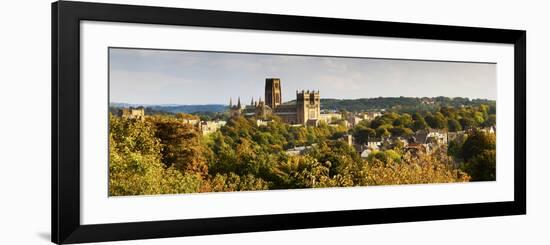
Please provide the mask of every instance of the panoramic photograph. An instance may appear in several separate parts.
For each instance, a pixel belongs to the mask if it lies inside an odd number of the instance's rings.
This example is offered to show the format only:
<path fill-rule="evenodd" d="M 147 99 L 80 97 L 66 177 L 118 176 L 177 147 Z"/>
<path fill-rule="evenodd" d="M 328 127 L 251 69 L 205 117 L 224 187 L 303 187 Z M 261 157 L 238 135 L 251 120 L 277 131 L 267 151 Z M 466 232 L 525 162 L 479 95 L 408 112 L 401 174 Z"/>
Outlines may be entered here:
<path fill-rule="evenodd" d="M 109 52 L 109 184 L 109 196 L 122 196 L 248 191 L 286 190 L 291 189 L 478 182 L 496 180 L 496 63 L 296 55 L 126 48 L 110 47 Z"/>

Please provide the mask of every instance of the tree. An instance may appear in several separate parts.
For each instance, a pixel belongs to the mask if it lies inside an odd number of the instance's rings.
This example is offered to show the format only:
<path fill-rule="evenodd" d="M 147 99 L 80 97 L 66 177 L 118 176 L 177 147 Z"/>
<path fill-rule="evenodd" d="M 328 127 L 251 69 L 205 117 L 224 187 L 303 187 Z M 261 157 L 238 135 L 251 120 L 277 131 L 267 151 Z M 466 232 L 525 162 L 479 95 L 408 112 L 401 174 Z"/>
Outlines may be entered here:
<path fill-rule="evenodd" d="M 477 181 L 494 180 L 496 175 L 496 138 L 494 134 L 482 132 L 483 131 L 473 131 L 467 138 L 462 147 L 462 151 L 461 155 L 466 163 L 463 168 L 468 174 L 472 176 L 472 180 Z"/>
<path fill-rule="evenodd" d="M 413 123 L 413 120 L 410 114 L 404 113 L 403 113 L 399 119 L 401 121 L 401 125 L 406 128 L 408 128 L 412 127 Z"/>
<path fill-rule="evenodd" d="M 459 120 L 459 122 L 460 124 L 463 129 L 472 129 L 475 125 L 476 122 L 473 119 L 464 117 Z"/>
<path fill-rule="evenodd" d="M 199 120 L 200 117 L 194 115 L 183 113 L 177 113 L 176 116 L 177 119 L 182 119 L 195 120 Z"/>
<path fill-rule="evenodd" d="M 202 180 L 198 176 L 192 175 L 185 175 L 173 168 L 165 168 L 161 161 L 161 145 L 158 139 L 154 135 L 154 129 L 151 123 L 147 121 L 127 120 L 110 115 L 109 120 L 110 129 L 109 136 L 109 196 L 144 195 L 199 192 L 203 184 Z"/>
<path fill-rule="evenodd" d="M 449 156 L 453 156 L 456 159 L 463 159 L 462 154 L 462 148 L 465 141 L 465 138 L 463 137 L 458 137 L 457 139 L 450 141 L 448 145 L 447 152 Z"/>
<path fill-rule="evenodd" d="M 161 182 L 163 171 L 162 163 L 160 162 L 159 155 L 155 154 L 143 154 L 123 145 L 132 139 L 125 142 L 117 143 L 111 134 L 109 141 L 109 195 L 113 196 L 130 195 L 155 194 L 161 193 Z"/>
<path fill-rule="evenodd" d="M 413 122 L 413 129 L 416 131 L 426 129 L 428 126 L 424 118 L 420 116 Z"/>
<path fill-rule="evenodd" d="M 450 132 L 457 132 L 462 130 L 462 127 L 460 123 L 455 119 L 451 119 L 453 118 L 447 120 L 447 126 Z"/>
<path fill-rule="evenodd" d="M 372 162 L 375 159 L 384 163 L 396 163 L 401 162 L 401 155 L 394 150 L 387 150 L 383 151 L 376 151 L 370 154 L 368 158 L 367 159 Z"/>
<path fill-rule="evenodd" d="M 405 136 L 406 133 L 408 133 L 405 128 L 399 127 L 394 127 L 389 130 L 392 136 L 400 137 L 401 136 Z"/>
<path fill-rule="evenodd" d="M 326 141 L 312 148 L 312 150 L 307 154 L 312 157 L 321 163 L 330 162 L 330 173 L 329 171 L 331 177 L 338 175 L 345 176 L 354 176 L 354 174 L 358 169 L 362 162 L 361 158 L 359 156 L 355 151 L 355 149 L 349 146 L 345 142 L 339 141 Z"/>
<path fill-rule="evenodd" d="M 305 155 L 307 156 L 295 156 L 291 157 L 286 161 L 279 164 L 272 170 L 278 177 L 277 183 L 277 188 L 283 189 L 296 188 L 321 187 L 326 187 L 337 186 L 336 180 L 330 176 L 330 171 L 331 163 L 327 161 L 323 163 L 318 162 L 315 158 Z"/>
<path fill-rule="evenodd" d="M 475 121 L 475 125 L 482 125 L 485 120 L 487 113 L 485 112 L 475 111 L 473 114 L 473 118 L 471 118 Z"/>
<path fill-rule="evenodd" d="M 366 127 L 359 126 L 354 130 L 354 134 L 353 134 L 357 143 L 361 144 L 365 144 L 368 140 L 370 138 L 374 138 L 376 135 L 376 131 L 373 129 Z"/>
<path fill-rule="evenodd" d="M 425 118 L 426 123 L 432 128 L 439 129 L 445 128 L 446 121 L 442 115 L 427 115 Z"/>
<path fill-rule="evenodd" d="M 408 128 L 404 128 L 404 132 L 403 132 L 402 136 L 407 137 L 413 136 L 414 135 L 414 131 L 412 129 Z"/>
<path fill-rule="evenodd" d="M 448 118 L 452 118 L 454 115 L 454 108 L 453 108 L 446 106 L 442 106 L 440 109 L 440 111 L 444 116 Z"/>
<path fill-rule="evenodd" d="M 492 181 L 496 180 L 496 150 L 484 150 L 479 154 L 475 155 L 475 157 L 465 165 L 464 169 L 471 177 L 473 181 Z"/>
<path fill-rule="evenodd" d="M 235 173 L 240 175 L 253 174 L 258 174 L 260 166 L 261 159 L 259 159 L 257 154 L 256 145 L 251 141 L 243 139 L 237 147 L 235 151 L 236 156 L 235 160 L 236 160 L 233 164 L 235 165 L 234 169 Z"/>
<path fill-rule="evenodd" d="M 496 115 L 493 114 L 488 116 L 487 120 L 484 121 L 483 125 L 484 127 L 488 127 L 495 126 L 496 124 Z"/>
<path fill-rule="evenodd" d="M 465 182 L 470 180 L 469 175 L 460 170 L 455 169 L 452 165 L 444 162 L 445 157 L 438 154 L 422 155 L 414 157 L 408 155 L 404 155 L 399 162 L 394 160 L 390 157 L 385 156 L 385 162 L 375 157 L 364 164 L 360 172 L 360 185 L 391 185 L 406 184 L 437 183 Z"/>
<path fill-rule="evenodd" d="M 416 121 L 420 119 L 420 118 L 424 118 L 417 112 L 415 113 L 413 113 L 412 118 L 413 121 Z"/>
<path fill-rule="evenodd" d="M 386 137 L 390 136 L 390 133 L 386 127 L 379 127 L 376 131 L 377 138 L 378 137 Z"/>
<path fill-rule="evenodd" d="M 248 174 L 244 175 L 238 175 L 232 172 L 225 174 L 216 174 L 211 180 L 209 184 L 211 189 L 208 191 L 219 192 L 246 191 L 253 190 L 266 190 L 270 187 L 267 182 L 260 178 L 257 178 L 252 175 Z"/>
<path fill-rule="evenodd" d="M 109 195 L 131 195 L 223 191 L 235 191 L 346 186 L 453 182 L 475 180 L 495 180 L 495 135 L 476 131 L 477 126 L 494 126 L 496 120 L 494 103 L 483 100 L 437 97 L 434 105 L 419 105 L 420 100 L 415 98 L 369 99 L 369 103 L 392 107 L 372 121 L 363 120 L 352 129 L 342 125 L 329 125 L 322 123 L 316 126 L 296 126 L 283 123 L 278 116 L 270 116 L 267 125 L 257 125 L 254 117 L 229 117 L 228 113 L 164 114 L 147 115 L 145 120 L 128 120 L 110 115 L 109 121 Z M 407 137 L 415 135 L 413 130 L 422 130 L 428 128 L 447 128 L 452 132 L 468 129 L 463 133 L 458 134 L 455 140 L 449 142 L 447 149 L 435 149 L 429 152 L 410 152 L 404 150 L 404 141 L 383 141 L 379 151 L 372 152 L 366 160 L 361 158 L 356 150 L 340 139 L 344 134 L 353 134 L 356 143 L 365 144 L 369 138 L 394 136 Z M 205 120 L 211 118 L 227 118 L 227 124 L 214 133 L 203 136 L 196 126 L 186 122 L 199 119 Z M 296 150 L 288 151 L 297 146 L 304 146 L 296 156 Z M 353 105 L 349 108 L 362 108 Z"/>
<path fill-rule="evenodd" d="M 480 131 L 475 130 L 469 134 L 466 140 L 463 145 L 461 154 L 464 160 L 467 162 L 474 158 L 477 155 L 481 154 L 485 150 L 492 150 L 496 149 L 496 138 L 494 134 L 487 133 Z"/>
<path fill-rule="evenodd" d="M 162 146 L 162 162 L 168 167 L 172 166 L 184 173 L 190 173 L 197 174 L 202 177 L 206 177 L 208 173 L 208 167 L 206 161 L 205 155 L 207 151 L 200 141 L 201 137 L 200 133 L 191 125 L 168 118 L 165 118 L 160 120 L 155 121 L 156 130 L 155 133 L 156 137 L 159 138 Z"/>

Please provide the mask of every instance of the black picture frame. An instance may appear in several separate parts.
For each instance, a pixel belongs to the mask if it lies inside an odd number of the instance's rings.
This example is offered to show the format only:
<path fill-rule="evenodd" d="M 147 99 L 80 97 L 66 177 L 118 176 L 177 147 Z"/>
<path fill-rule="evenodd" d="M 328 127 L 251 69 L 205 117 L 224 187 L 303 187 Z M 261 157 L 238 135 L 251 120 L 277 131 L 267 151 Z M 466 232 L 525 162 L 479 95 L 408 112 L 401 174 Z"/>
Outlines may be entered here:
<path fill-rule="evenodd" d="M 54 243 L 76 243 L 154 238 L 295 229 L 389 223 L 526 214 L 526 30 L 512 30 L 374 21 L 295 16 L 186 9 L 62 1 L 52 3 L 52 159 L 51 236 Z M 514 129 L 514 201 L 499 202 L 356 210 L 213 218 L 87 225 L 80 225 L 80 52 L 80 24 L 83 20 L 170 25 L 313 33 L 408 38 L 514 44 L 514 98 L 515 102 Z"/>

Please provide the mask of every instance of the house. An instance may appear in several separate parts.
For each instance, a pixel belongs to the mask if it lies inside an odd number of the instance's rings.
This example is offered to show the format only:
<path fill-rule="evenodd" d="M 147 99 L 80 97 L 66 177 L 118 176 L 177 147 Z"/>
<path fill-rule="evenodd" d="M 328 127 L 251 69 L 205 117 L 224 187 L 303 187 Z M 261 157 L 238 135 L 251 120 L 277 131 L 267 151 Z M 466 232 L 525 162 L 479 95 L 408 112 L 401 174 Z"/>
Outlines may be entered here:
<path fill-rule="evenodd" d="M 462 139 L 466 134 L 465 135 L 465 131 L 459 131 L 455 132 L 448 132 L 447 135 L 447 142 L 450 142 L 458 139 Z"/>
<path fill-rule="evenodd" d="M 382 145 L 382 139 L 368 139 L 366 143 L 368 149 L 369 148 L 375 150 L 379 150 Z"/>
<path fill-rule="evenodd" d="M 226 121 L 203 121 L 198 124 L 199 126 L 199 128 L 203 135 L 207 135 L 215 132 L 221 128 L 222 127 L 226 125 Z"/>
<path fill-rule="evenodd" d="M 409 140 L 406 139 L 402 137 L 392 137 L 385 140 L 390 144 L 394 145 L 398 143 L 400 143 L 405 147 L 409 144 Z"/>
<path fill-rule="evenodd" d="M 448 134 L 446 131 L 437 129 L 428 129 L 426 130 L 420 130 L 415 133 L 415 135 L 410 138 L 409 143 L 406 148 L 406 150 L 416 153 L 420 152 L 429 153 L 434 149 L 439 147 L 448 143 Z"/>
<path fill-rule="evenodd" d="M 489 126 L 491 127 L 486 127 L 481 129 L 480 131 L 487 133 L 494 134 L 495 134 L 496 131 L 494 126 Z"/>
<path fill-rule="evenodd" d="M 364 120 L 364 119 L 355 115 L 351 114 L 350 113 L 347 117 L 347 122 L 348 122 L 350 127 L 354 127 L 358 124 L 360 124 L 358 123 Z"/>
<path fill-rule="evenodd" d="M 342 119 L 342 115 L 339 113 L 330 112 L 328 113 L 321 113 L 319 119 L 322 121 L 327 122 L 325 123 L 330 124 L 334 121 L 336 121 Z"/>
<path fill-rule="evenodd" d="M 410 153 L 414 155 L 417 155 L 421 153 L 428 153 L 429 151 L 429 147 L 427 144 L 413 143 L 409 143 L 404 149 L 405 152 Z"/>
<path fill-rule="evenodd" d="M 363 120 L 367 120 L 369 121 L 373 120 L 377 117 L 382 116 L 382 113 L 377 111 L 372 111 L 374 112 L 365 112 L 362 114 L 362 118 Z"/>
<path fill-rule="evenodd" d="M 418 130 L 412 138 L 412 142 L 422 144 L 434 144 L 439 145 L 446 144 L 447 142 L 447 134 L 448 133 L 443 130 L 433 129 L 429 129 L 425 130 Z"/>
<path fill-rule="evenodd" d="M 421 98 L 421 102 L 422 104 L 431 105 L 435 104 L 435 101 L 431 98 L 423 97 L 425 98 Z"/>
<path fill-rule="evenodd" d="M 370 149 L 365 149 L 367 150 L 363 150 L 360 154 L 360 157 L 363 159 L 369 158 L 367 157 L 374 151 Z"/>
<path fill-rule="evenodd" d="M 353 136 L 350 134 L 347 134 L 343 135 L 343 136 L 339 138 L 339 140 L 347 143 L 349 147 L 350 146 L 353 146 Z"/>
<path fill-rule="evenodd" d="M 260 127 L 261 126 L 267 126 L 268 122 L 271 122 L 269 121 L 258 119 L 256 121 L 256 126 Z"/>
<path fill-rule="evenodd" d="M 290 156 L 302 155 L 312 148 L 312 147 L 316 145 L 317 144 L 314 144 L 310 146 L 297 146 L 292 148 L 285 151 L 286 154 Z"/>
<path fill-rule="evenodd" d="M 189 124 L 194 126 L 198 124 L 200 121 L 198 119 L 194 119 L 182 118 L 184 119 L 179 119 L 185 124 Z"/>

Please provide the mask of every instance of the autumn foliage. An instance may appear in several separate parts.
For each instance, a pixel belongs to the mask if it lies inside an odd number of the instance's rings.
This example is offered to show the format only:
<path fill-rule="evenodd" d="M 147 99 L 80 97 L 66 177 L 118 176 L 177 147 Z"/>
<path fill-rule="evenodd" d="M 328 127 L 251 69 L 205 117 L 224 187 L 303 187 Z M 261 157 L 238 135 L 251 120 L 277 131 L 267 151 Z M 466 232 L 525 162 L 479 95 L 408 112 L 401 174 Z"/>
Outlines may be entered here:
<path fill-rule="evenodd" d="M 257 126 L 254 119 L 240 117 L 232 118 L 217 132 L 204 136 L 194 125 L 184 122 L 180 116 L 164 115 L 148 116 L 143 120 L 133 120 L 110 115 L 109 122 L 109 195 L 114 196 L 209 192 L 221 192 L 278 189 L 311 188 L 411 184 L 463 182 L 471 180 L 469 171 L 485 178 L 492 171 L 480 165 L 494 157 L 494 152 L 489 149 L 467 149 L 475 153 L 466 160 L 469 164 L 462 168 L 456 166 L 452 156 L 440 150 L 430 154 L 411 154 L 403 151 L 402 146 L 397 146 L 393 149 L 379 152 L 366 159 L 362 159 L 353 147 L 338 139 L 346 133 L 354 133 L 363 137 L 381 133 L 366 127 L 349 130 L 344 126 L 322 124 L 316 127 L 292 126 L 282 123 L 276 118 L 266 125 Z M 415 121 L 409 115 L 395 117 L 400 120 L 394 124 L 393 128 L 409 125 L 413 127 L 427 127 L 423 123 L 437 125 L 441 124 L 459 126 L 456 122 L 449 123 L 438 115 L 433 116 L 433 122 L 421 122 L 414 126 Z M 297 146 L 307 146 L 307 150 L 298 155 L 285 154 L 285 150 Z M 397 132 L 389 131 L 387 133 L 411 134 L 410 129 Z"/>

